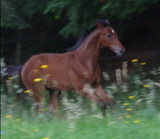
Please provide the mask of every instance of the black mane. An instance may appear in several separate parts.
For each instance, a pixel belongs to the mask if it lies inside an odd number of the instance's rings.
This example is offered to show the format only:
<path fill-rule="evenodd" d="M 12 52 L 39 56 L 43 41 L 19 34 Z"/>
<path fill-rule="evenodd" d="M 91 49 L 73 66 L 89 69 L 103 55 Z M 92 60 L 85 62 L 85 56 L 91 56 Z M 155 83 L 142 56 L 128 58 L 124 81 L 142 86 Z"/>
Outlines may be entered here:
<path fill-rule="evenodd" d="M 67 51 L 73 51 L 77 49 L 85 39 L 88 35 L 96 29 L 97 29 L 97 25 L 96 24 L 92 26 L 91 25 L 90 29 L 86 30 L 79 38 L 75 45 L 72 47 L 67 49 Z M 94 21 L 97 22 L 101 23 L 101 25 L 105 26 L 103 27 L 110 26 L 109 23 L 104 20 L 98 19 Z"/>

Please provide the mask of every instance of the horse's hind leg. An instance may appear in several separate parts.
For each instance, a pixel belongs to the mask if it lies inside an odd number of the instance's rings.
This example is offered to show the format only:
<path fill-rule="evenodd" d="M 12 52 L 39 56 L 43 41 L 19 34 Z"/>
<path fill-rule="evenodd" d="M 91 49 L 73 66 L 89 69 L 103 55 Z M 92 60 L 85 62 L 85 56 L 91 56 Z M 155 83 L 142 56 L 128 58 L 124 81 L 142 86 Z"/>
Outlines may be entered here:
<path fill-rule="evenodd" d="M 49 102 L 49 110 L 59 117 L 60 119 L 61 117 L 58 111 L 58 105 L 59 101 L 60 91 L 56 90 L 53 90 L 49 89 L 49 93 L 50 97 Z"/>
<path fill-rule="evenodd" d="M 114 106 L 114 105 L 113 101 L 109 98 L 103 89 L 101 85 L 97 85 L 95 88 L 96 92 L 97 95 L 106 103 L 112 107 Z"/>
<path fill-rule="evenodd" d="M 33 85 L 31 86 L 33 87 L 30 87 L 33 93 L 33 97 L 35 101 L 35 103 L 36 109 L 39 114 L 42 112 L 43 108 L 44 99 L 45 87 L 41 84 L 35 84 Z"/>

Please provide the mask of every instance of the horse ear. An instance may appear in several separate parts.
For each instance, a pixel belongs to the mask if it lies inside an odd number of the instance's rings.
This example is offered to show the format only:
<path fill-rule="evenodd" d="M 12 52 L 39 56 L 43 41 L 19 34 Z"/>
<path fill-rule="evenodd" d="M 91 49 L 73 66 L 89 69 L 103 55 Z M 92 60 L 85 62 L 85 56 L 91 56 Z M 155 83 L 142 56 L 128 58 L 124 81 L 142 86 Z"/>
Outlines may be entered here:
<path fill-rule="evenodd" d="M 105 20 L 108 25 L 110 25 L 110 23 L 108 19 Z"/>
<path fill-rule="evenodd" d="M 100 21 L 96 20 L 95 22 L 98 28 L 103 29 L 104 27 L 102 23 Z"/>

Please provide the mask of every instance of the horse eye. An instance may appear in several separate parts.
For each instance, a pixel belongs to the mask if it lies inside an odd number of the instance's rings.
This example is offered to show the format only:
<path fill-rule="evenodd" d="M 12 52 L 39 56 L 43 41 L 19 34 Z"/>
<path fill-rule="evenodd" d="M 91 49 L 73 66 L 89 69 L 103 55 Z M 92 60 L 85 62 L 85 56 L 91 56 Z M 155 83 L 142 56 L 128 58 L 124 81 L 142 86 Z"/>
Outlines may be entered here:
<path fill-rule="evenodd" d="M 107 36 L 106 34 L 107 38 L 111 38 L 111 34 L 107 34 Z"/>

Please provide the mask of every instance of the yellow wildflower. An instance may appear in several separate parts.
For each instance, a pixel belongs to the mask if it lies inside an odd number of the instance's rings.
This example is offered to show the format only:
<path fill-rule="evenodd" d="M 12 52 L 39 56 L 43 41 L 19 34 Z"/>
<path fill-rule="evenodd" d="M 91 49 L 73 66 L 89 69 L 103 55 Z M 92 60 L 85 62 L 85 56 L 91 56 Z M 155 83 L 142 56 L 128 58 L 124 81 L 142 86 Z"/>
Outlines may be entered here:
<path fill-rule="evenodd" d="M 32 91 L 28 90 L 25 90 L 24 93 L 30 93 Z"/>
<path fill-rule="evenodd" d="M 125 103 L 122 105 L 126 106 L 130 104 L 129 103 Z"/>
<path fill-rule="evenodd" d="M 47 109 L 43 109 L 43 111 L 47 111 L 49 109 L 45 108 Z"/>
<path fill-rule="evenodd" d="M 127 98 L 131 99 L 135 97 L 134 96 L 130 96 Z"/>
<path fill-rule="evenodd" d="M 118 119 L 123 119 L 123 117 L 118 117 Z"/>
<path fill-rule="evenodd" d="M 131 62 L 137 62 L 138 60 L 139 59 L 135 59 L 131 60 Z"/>
<path fill-rule="evenodd" d="M 37 82 L 43 81 L 42 80 L 42 78 L 36 78 L 32 81 Z"/>
<path fill-rule="evenodd" d="M 9 80 L 13 78 L 12 77 L 8 77 Z"/>
<path fill-rule="evenodd" d="M 141 121 L 139 120 L 135 120 L 134 123 L 139 123 Z"/>
<path fill-rule="evenodd" d="M 151 85 L 145 85 L 142 87 L 149 87 Z"/>
<path fill-rule="evenodd" d="M 41 138 L 44 139 L 51 139 L 49 138 Z"/>
<path fill-rule="evenodd" d="M 146 65 L 146 63 L 140 63 L 140 65 Z"/>
<path fill-rule="evenodd" d="M 22 119 L 17 119 L 14 121 L 20 121 Z"/>
<path fill-rule="evenodd" d="M 131 115 L 127 115 L 126 118 L 131 118 L 132 116 Z"/>
<path fill-rule="evenodd" d="M 38 132 L 40 130 L 34 130 L 34 132 Z"/>
<path fill-rule="evenodd" d="M 39 67 L 44 68 L 48 68 L 48 65 L 42 65 Z"/>
<path fill-rule="evenodd" d="M 51 75 L 51 74 L 47 74 L 46 77 L 52 76 Z"/>
<path fill-rule="evenodd" d="M 133 109 L 129 108 L 127 109 L 125 110 L 127 111 L 131 111 Z"/>
<path fill-rule="evenodd" d="M 40 70 L 35 70 L 32 72 L 38 72 Z"/>
<path fill-rule="evenodd" d="M 9 115 L 6 115 L 5 118 L 11 118 L 13 116 Z"/>
<path fill-rule="evenodd" d="M 129 123 L 129 121 L 124 121 L 124 123 Z"/>

